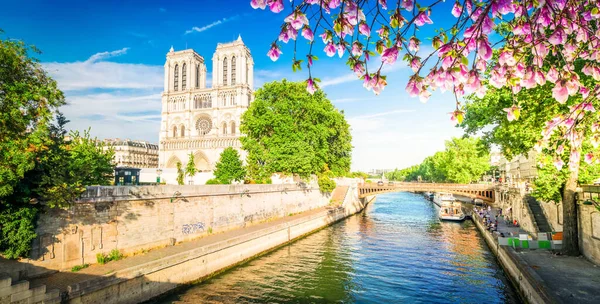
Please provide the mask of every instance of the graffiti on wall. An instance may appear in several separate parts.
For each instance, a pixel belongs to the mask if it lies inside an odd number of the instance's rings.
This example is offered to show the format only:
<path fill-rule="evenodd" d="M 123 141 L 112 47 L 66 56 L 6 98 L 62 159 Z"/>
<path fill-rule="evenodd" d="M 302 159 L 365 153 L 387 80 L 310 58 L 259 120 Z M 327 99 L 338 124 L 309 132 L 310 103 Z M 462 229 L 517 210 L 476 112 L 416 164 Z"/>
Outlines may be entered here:
<path fill-rule="evenodd" d="M 184 224 L 182 227 L 182 233 L 185 234 L 193 234 L 201 232 L 205 231 L 204 230 L 204 224 L 201 222 L 197 222 L 199 223 L 188 224 Z"/>

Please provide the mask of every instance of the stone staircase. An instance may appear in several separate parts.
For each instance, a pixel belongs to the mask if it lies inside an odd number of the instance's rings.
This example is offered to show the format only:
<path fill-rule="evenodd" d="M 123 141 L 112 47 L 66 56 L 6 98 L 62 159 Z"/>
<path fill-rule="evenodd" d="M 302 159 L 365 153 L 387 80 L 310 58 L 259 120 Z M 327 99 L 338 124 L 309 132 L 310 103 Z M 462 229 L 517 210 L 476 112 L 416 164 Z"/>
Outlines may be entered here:
<path fill-rule="evenodd" d="M 553 232 L 552 228 L 547 219 L 543 211 L 539 201 L 529 195 L 526 197 L 526 201 L 531 211 L 539 232 Z"/>
<path fill-rule="evenodd" d="M 45 285 L 31 287 L 29 281 L 18 281 L 13 283 L 11 277 L 6 274 L 0 274 L 0 304 L 20 303 L 26 303 L 35 304 L 40 303 L 49 304 L 60 303 L 61 299 L 60 294 L 58 289 L 47 291 Z"/>

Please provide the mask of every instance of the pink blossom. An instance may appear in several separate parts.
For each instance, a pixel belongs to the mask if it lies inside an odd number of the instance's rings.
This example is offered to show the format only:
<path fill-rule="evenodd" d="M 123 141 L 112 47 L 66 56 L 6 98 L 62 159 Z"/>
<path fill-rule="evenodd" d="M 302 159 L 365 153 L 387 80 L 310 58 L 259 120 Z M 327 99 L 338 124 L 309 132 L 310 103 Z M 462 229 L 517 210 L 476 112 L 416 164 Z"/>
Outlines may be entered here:
<path fill-rule="evenodd" d="M 285 42 L 283 43 L 288 43 L 290 39 L 295 40 L 297 36 L 297 31 L 295 30 L 290 26 L 287 25 L 283 27 L 281 31 L 278 39 L 281 41 Z"/>
<path fill-rule="evenodd" d="M 487 38 L 483 38 L 478 41 L 478 57 L 484 60 L 489 60 L 492 56 L 493 53 L 488 41 Z"/>
<path fill-rule="evenodd" d="M 415 56 L 415 57 L 412 58 L 410 62 L 410 66 L 413 71 L 414 72 L 416 73 L 421 67 L 421 63 L 420 58 Z"/>
<path fill-rule="evenodd" d="M 432 94 L 427 90 L 422 90 L 420 94 L 419 93 L 419 98 L 420 102 L 425 103 L 426 103 Z"/>
<path fill-rule="evenodd" d="M 379 0 L 379 3 L 384 10 L 387 10 L 387 0 Z"/>
<path fill-rule="evenodd" d="M 280 56 L 282 53 L 278 46 L 275 44 L 273 44 L 271 48 L 268 52 L 267 54 L 270 58 L 272 61 L 276 61 Z"/>
<path fill-rule="evenodd" d="M 563 154 L 564 150 L 564 145 L 561 145 L 557 148 L 556 153 L 560 155 Z"/>
<path fill-rule="evenodd" d="M 267 0 L 252 0 L 251 3 L 252 8 L 256 9 L 258 8 L 265 9 L 267 4 Z"/>
<path fill-rule="evenodd" d="M 448 113 L 451 114 L 451 122 L 454 124 L 461 124 L 464 118 L 464 112 L 457 109 L 453 112 Z"/>
<path fill-rule="evenodd" d="M 345 52 L 345 45 L 341 43 L 337 45 L 337 51 L 340 58 L 342 58 Z"/>
<path fill-rule="evenodd" d="M 309 68 L 310 67 L 313 65 L 313 56 L 311 55 L 307 55 L 307 60 Z"/>
<path fill-rule="evenodd" d="M 551 34 L 548 38 L 548 42 L 552 44 L 553 45 L 561 45 L 565 43 L 566 39 L 566 35 L 564 31 L 564 30 L 560 27 L 556 29 L 553 34 Z"/>
<path fill-rule="evenodd" d="M 309 24 L 309 22 L 305 14 L 304 14 L 300 12 L 296 11 L 284 18 L 284 22 L 288 23 L 289 24 L 296 30 L 298 30 L 304 26 Z"/>
<path fill-rule="evenodd" d="M 543 73 L 540 71 L 536 71 L 534 74 L 534 78 L 536 83 L 539 85 L 544 85 L 546 82 L 546 80 Z"/>
<path fill-rule="evenodd" d="M 480 71 L 480 72 L 484 72 L 486 70 L 487 66 L 487 62 L 485 60 L 479 59 L 476 63 L 476 69 Z"/>
<path fill-rule="evenodd" d="M 378 30 L 376 31 L 381 38 L 383 39 L 387 38 L 389 34 L 389 30 L 387 26 L 383 26 Z"/>
<path fill-rule="evenodd" d="M 360 42 L 356 41 L 355 41 L 352 46 L 352 48 L 351 52 L 353 56 L 358 57 L 362 56 L 363 52 L 362 45 Z"/>
<path fill-rule="evenodd" d="M 575 119 L 571 118 L 567 118 L 569 119 L 564 120 L 562 124 L 564 126 L 569 129 L 570 128 L 575 124 Z"/>
<path fill-rule="evenodd" d="M 560 171 L 563 167 L 565 165 L 564 161 L 560 158 L 556 158 L 553 163 L 556 168 L 556 169 Z"/>
<path fill-rule="evenodd" d="M 383 90 L 387 84 L 386 80 L 385 80 L 384 76 L 380 76 L 379 74 L 376 74 L 371 80 L 373 92 L 377 95 L 379 95 L 382 90 L 383 92 Z"/>
<path fill-rule="evenodd" d="M 336 52 L 336 46 L 331 42 L 329 42 L 324 49 L 324 50 L 328 57 L 332 57 Z"/>
<path fill-rule="evenodd" d="M 420 81 L 416 80 L 415 77 L 411 77 L 408 82 L 406 87 L 406 91 L 408 92 L 411 97 L 415 97 L 419 94 L 422 89 L 422 85 Z"/>
<path fill-rule="evenodd" d="M 506 113 L 507 111 L 507 117 L 508 121 L 518 120 L 520 113 L 521 108 L 515 105 L 511 106 L 513 107 L 503 109 Z"/>
<path fill-rule="evenodd" d="M 414 6 L 414 1 L 412 0 L 402 0 L 402 2 L 400 6 L 404 8 L 404 9 L 408 11 L 412 11 Z"/>
<path fill-rule="evenodd" d="M 362 10 L 358 8 L 358 7 L 354 1 L 348 1 L 350 2 L 346 2 L 346 6 L 344 8 L 344 15 L 347 19 L 348 23 L 354 26 L 363 21 L 366 20 L 365 16 Z"/>
<path fill-rule="evenodd" d="M 553 83 L 557 82 L 559 76 L 557 71 L 553 67 L 549 69 L 549 70 L 546 74 L 546 80 L 551 81 L 549 82 Z"/>
<path fill-rule="evenodd" d="M 569 96 L 568 90 L 561 82 L 557 82 L 552 90 L 552 95 L 556 100 L 562 104 L 564 104 L 567 100 Z"/>
<path fill-rule="evenodd" d="M 394 46 L 387 48 L 383 51 L 381 58 L 382 60 L 382 62 L 392 65 L 396 62 L 398 55 L 398 48 Z"/>
<path fill-rule="evenodd" d="M 311 95 L 315 93 L 317 89 L 317 87 L 312 78 L 309 78 L 307 81 L 307 90 Z"/>
<path fill-rule="evenodd" d="M 367 90 L 371 90 L 372 87 L 371 78 L 369 75 L 370 74 L 364 74 L 364 76 L 363 87 L 367 89 Z"/>
<path fill-rule="evenodd" d="M 302 36 L 306 39 L 312 42 L 314 38 L 314 35 L 312 31 L 309 27 L 304 27 L 302 31 Z"/>
<path fill-rule="evenodd" d="M 332 36 L 331 32 L 327 31 L 326 31 L 320 35 L 319 35 L 322 39 L 324 44 L 325 43 L 330 43 L 328 42 L 332 41 Z"/>
<path fill-rule="evenodd" d="M 498 61 L 500 64 L 501 65 L 514 66 L 516 63 L 516 61 L 514 57 L 513 56 L 512 52 L 506 51 L 504 51 L 500 53 L 500 55 Z"/>
<path fill-rule="evenodd" d="M 370 35 L 370 29 L 367 23 L 363 21 L 359 24 L 359 32 L 363 35 L 369 37 Z"/>
<path fill-rule="evenodd" d="M 456 1 L 452 9 L 452 15 L 457 18 L 461 15 L 462 11 L 462 7 L 458 1 Z"/>
<path fill-rule="evenodd" d="M 585 155 L 585 162 L 589 164 L 592 164 L 594 160 L 594 154 L 590 152 Z"/>
<path fill-rule="evenodd" d="M 422 26 L 425 24 L 433 24 L 432 20 L 429 17 L 429 11 L 426 12 L 420 12 L 419 14 L 416 18 L 414 22 L 417 26 Z"/>
<path fill-rule="evenodd" d="M 590 102 L 586 102 L 581 104 L 584 111 L 595 112 L 595 109 L 592 103 Z"/>
<path fill-rule="evenodd" d="M 365 69 L 364 66 L 362 62 L 359 61 L 354 64 L 353 69 L 354 73 L 359 77 L 363 75 L 365 73 Z"/>
<path fill-rule="evenodd" d="M 269 6 L 270 10 L 274 13 L 278 13 L 282 11 L 284 8 L 282 1 L 283 0 L 269 0 Z"/>
<path fill-rule="evenodd" d="M 334 9 L 340 6 L 341 4 L 341 0 L 330 0 L 329 3 L 329 8 Z"/>
<path fill-rule="evenodd" d="M 572 170 L 576 170 L 579 165 L 580 160 L 581 156 L 579 151 L 575 149 L 573 149 L 570 154 L 569 167 Z"/>
<path fill-rule="evenodd" d="M 408 48 L 411 52 L 418 52 L 419 50 L 419 44 L 420 44 L 419 40 L 415 37 L 414 36 L 410 38 Z"/>
<path fill-rule="evenodd" d="M 535 73 L 530 66 L 526 71 L 523 77 L 520 82 L 521 86 L 526 87 L 524 88 L 530 89 L 536 86 L 537 86 L 537 84 L 535 80 Z"/>

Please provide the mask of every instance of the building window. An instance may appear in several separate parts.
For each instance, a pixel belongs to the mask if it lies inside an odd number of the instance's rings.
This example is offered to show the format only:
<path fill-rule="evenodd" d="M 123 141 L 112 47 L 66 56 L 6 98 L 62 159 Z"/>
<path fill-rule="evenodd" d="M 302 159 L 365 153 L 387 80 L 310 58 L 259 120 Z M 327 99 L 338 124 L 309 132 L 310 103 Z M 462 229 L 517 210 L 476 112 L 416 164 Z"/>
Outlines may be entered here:
<path fill-rule="evenodd" d="M 198 88 L 199 88 L 200 79 L 199 66 L 199 65 L 196 66 L 196 70 L 195 87 Z"/>
<path fill-rule="evenodd" d="M 186 78 L 187 74 L 186 69 L 186 64 L 184 63 L 182 67 L 182 90 L 185 90 L 186 88 Z"/>
<path fill-rule="evenodd" d="M 177 128 L 175 125 L 173 128 L 173 137 L 176 137 L 177 135 Z"/>
<path fill-rule="evenodd" d="M 228 69 L 227 62 L 227 58 L 224 58 L 223 63 L 223 85 L 227 86 L 227 77 Z"/>
<path fill-rule="evenodd" d="M 232 121 L 231 124 L 231 134 L 235 135 L 236 133 L 236 126 L 235 122 Z"/>
<path fill-rule="evenodd" d="M 236 56 L 232 57 L 231 68 L 231 84 L 234 85 L 236 84 Z"/>
<path fill-rule="evenodd" d="M 245 83 L 249 84 L 249 64 L 247 64 L 246 67 L 246 76 Z"/>
<path fill-rule="evenodd" d="M 184 137 L 185 135 L 185 129 L 183 125 L 179 128 L 181 128 L 180 131 L 181 137 Z"/>
<path fill-rule="evenodd" d="M 177 64 L 176 63 L 174 70 L 174 91 L 178 91 L 179 77 L 179 69 Z"/>
<path fill-rule="evenodd" d="M 201 135 L 205 135 L 209 133 L 212 128 L 212 123 L 210 118 L 207 114 L 197 120 L 196 124 L 196 128 L 200 136 Z"/>
<path fill-rule="evenodd" d="M 227 133 L 227 125 L 224 121 L 222 127 L 223 131 L 223 135 L 226 135 Z"/>

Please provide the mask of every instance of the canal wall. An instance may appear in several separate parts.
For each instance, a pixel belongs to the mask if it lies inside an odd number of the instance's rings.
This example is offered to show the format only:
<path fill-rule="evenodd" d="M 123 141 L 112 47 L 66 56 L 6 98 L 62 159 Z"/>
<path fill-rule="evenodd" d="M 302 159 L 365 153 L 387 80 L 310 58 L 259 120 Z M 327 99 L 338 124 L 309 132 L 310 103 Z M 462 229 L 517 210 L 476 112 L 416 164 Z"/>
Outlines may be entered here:
<path fill-rule="evenodd" d="M 524 230 L 536 236 L 539 231 L 525 197 L 525 193 L 522 188 L 505 187 L 501 187 L 496 190 L 495 197 L 496 201 L 495 206 L 502 209 L 504 215 L 508 215 L 511 220 L 516 219 L 520 227 Z"/>
<path fill-rule="evenodd" d="M 265 227 L 257 230 L 245 229 L 240 229 L 236 236 L 223 239 L 217 242 L 202 245 L 191 249 L 136 265 L 126 269 L 122 269 L 112 274 L 69 285 L 64 296 L 66 303 L 99 303 L 103 304 L 120 303 L 137 303 L 151 299 L 185 284 L 193 282 L 232 267 L 294 240 L 311 233 L 363 210 L 367 203 L 374 201 L 374 197 L 358 199 L 358 192 L 354 186 L 346 195 L 341 205 L 328 207 L 318 212 L 310 212 L 293 220 L 274 223 L 264 223 Z"/>
<path fill-rule="evenodd" d="M 521 296 L 528 303 L 536 304 L 557 303 L 558 301 L 550 295 L 543 283 L 543 280 L 534 272 L 530 268 L 524 260 L 520 258 L 513 248 L 506 246 L 500 246 L 494 236 L 484 228 L 479 217 L 474 214 L 473 221 L 483 237 L 491 251 L 495 254 L 498 260 L 512 282 L 519 292 Z"/>
<path fill-rule="evenodd" d="M 39 218 L 37 232 L 38 238 L 33 241 L 31 257 L 20 262 L 10 275 L 16 280 L 42 275 L 57 270 L 68 270 L 77 265 L 97 263 L 97 254 L 108 254 L 111 250 L 116 249 L 126 256 L 142 253 L 146 251 L 196 239 L 212 234 L 246 227 L 259 223 L 323 207 L 330 204 L 331 195 L 321 193 L 316 184 L 280 184 L 278 185 L 210 185 L 194 186 L 88 187 L 86 192 L 68 209 L 47 209 Z"/>

